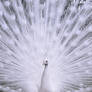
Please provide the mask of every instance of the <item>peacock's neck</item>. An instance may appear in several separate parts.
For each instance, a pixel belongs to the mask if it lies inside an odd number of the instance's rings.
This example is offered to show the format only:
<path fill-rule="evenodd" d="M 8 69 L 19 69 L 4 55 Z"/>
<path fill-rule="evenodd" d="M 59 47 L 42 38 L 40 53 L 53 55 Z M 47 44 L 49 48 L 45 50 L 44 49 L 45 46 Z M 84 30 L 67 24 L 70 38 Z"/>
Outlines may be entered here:
<path fill-rule="evenodd" d="M 46 61 L 42 64 L 44 65 L 44 70 L 42 75 L 40 88 L 39 92 L 49 92 L 48 89 L 49 82 L 48 69 L 48 61 Z"/>

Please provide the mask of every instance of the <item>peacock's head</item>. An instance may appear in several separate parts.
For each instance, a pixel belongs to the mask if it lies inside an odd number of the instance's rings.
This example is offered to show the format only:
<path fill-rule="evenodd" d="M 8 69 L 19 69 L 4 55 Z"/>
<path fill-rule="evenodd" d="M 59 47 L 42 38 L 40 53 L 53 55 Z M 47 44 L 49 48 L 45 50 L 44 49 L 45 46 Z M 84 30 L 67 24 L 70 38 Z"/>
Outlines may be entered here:
<path fill-rule="evenodd" d="M 47 59 L 43 61 L 43 65 L 48 66 L 48 60 Z"/>

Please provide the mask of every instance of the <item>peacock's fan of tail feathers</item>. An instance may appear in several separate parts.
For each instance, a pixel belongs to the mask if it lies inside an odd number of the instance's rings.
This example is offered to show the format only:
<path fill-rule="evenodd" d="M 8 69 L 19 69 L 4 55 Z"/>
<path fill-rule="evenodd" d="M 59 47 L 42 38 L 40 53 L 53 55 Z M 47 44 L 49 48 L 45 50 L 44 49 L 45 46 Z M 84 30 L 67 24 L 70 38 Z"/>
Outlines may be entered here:
<path fill-rule="evenodd" d="M 92 92 L 92 0 L 0 0 L 0 92 L 54 92 Z M 44 64 L 42 63 L 45 62 Z"/>

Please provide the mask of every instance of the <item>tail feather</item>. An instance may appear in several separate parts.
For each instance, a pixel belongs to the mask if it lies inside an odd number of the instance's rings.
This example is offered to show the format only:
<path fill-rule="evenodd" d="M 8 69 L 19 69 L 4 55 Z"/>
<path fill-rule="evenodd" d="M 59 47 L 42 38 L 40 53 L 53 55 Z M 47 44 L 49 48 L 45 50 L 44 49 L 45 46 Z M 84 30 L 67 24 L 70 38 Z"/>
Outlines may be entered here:
<path fill-rule="evenodd" d="M 21 88 L 22 89 L 26 92 L 38 92 L 41 87 L 44 88 L 40 90 L 54 92 L 91 92 L 92 90 L 91 88 L 92 84 L 92 60 L 91 62 L 92 56 L 92 5 L 92 1 L 90 0 L 0 0 L 0 84 L 2 87 L 1 86 L 0 90 L 7 92 L 18 92 L 22 91 Z M 48 66 L 44 71 L 44 66 L 42 65 L 44 58 L 48 58 Z M 19 89 L 18 91 L 15 90 Z M 49 85 L 49 87 L 46 86 Z"/>

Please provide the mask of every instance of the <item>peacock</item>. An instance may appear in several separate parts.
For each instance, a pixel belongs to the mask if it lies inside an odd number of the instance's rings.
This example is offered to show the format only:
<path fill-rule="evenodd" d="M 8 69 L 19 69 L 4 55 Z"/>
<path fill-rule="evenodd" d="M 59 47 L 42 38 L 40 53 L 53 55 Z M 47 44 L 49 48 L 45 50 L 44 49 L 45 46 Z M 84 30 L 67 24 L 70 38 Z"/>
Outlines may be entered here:
<path fill-rule="evenodd" d="M 0 92 L 92 92 L 92 0 L 0 0 Z"/>

